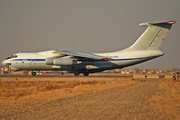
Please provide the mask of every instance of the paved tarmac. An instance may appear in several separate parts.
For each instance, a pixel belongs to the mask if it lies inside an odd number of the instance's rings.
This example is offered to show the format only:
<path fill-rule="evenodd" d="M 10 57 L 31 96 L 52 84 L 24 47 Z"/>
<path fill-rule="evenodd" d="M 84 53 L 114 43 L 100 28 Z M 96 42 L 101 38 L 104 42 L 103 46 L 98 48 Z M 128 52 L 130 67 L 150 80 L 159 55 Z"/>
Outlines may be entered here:
<path fill-rule="evenodd" d="M 24 78 L 29 77 L 133 77 L 133 75 L 95 75 L 85 76 L 81 76 L 67 75 L 38 75 L 34 76 L 30 75 L 0 75 L 0 77 L 23 77 L 21 78 L 26 77 Z"/>
<path fill-rule="evenodd" d="M 34 77 L 36 78 L 37 76 L 37 78 L 42 77 L 46 77 L 44 78 L 49 77 L 120 77 L 124 78 L 122 77 L 127 78 L 131 78 L 134 76 L 132 75 L 112 75 L 114 74 L 110 75 L 105 75 L 99 74 L 101 75 L 91 75 L 87 76 L 79 75 L 81 76 L 67 75 L 38 75 L 34 76 L 30 75 L 0 75 L 0 79 L 2 77 L 16 77 L 26 78 L 29 77 L 27 78 L 31 77 L 29 78 Z M 166 78 L 165 77 L 165 75 L 159 75 L 160 79 Z M 180 78 L 180 75 L 179 75 L 176 77 Z M 147 78 L 147 74 L 145 77 Z"/>

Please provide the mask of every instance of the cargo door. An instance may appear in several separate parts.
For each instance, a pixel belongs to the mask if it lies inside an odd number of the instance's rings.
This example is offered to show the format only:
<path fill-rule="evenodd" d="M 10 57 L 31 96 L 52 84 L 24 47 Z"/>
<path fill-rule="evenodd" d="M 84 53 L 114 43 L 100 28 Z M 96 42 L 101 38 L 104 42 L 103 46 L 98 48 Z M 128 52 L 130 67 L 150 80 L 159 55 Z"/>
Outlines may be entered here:
<path fill-rule="evenodd" d="M 30 62 L 30 67 L 33 68 L 35 67 L 35 60 L 33 58 Z"/>

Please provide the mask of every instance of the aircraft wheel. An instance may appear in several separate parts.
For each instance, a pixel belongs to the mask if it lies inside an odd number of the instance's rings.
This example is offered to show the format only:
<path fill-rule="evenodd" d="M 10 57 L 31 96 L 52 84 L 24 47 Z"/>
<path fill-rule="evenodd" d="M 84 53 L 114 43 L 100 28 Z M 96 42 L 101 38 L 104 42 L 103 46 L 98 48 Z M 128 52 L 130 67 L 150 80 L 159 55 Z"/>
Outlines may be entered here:
<path fill-rule="evenodd" d="M 32 76 L 36 76 L 36 72 L 32 72 Z"/>
<path fill-rule="evenodd" d="M 75 76 L 79 76 L 80 73 L 79 72 L 75 72 L 74 74 Z"/>
<path fill-rule="evenodd" d="M 88 76 L 90 74 L 88 73 L 84 73 L 84 76 Z"/>

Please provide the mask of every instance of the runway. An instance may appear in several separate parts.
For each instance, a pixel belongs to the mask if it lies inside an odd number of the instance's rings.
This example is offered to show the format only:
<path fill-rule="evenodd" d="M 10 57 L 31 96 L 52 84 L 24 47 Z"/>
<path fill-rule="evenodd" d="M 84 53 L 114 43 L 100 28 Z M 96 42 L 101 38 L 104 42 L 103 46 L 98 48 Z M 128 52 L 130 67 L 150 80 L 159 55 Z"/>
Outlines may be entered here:
<path fill-rule="evenodd" d="M 34 76 L 30 75 L 0 75 L 0 77 L 19 77 L 24 78 L 29 77 L 34 78 L 38 77 L 36 78 L 43 77 L 128 77 L 132 78 L 134 76 L 132 75 L 96 75 L 82 76 L 67 75 L 38 75 Z"/>
<path fill-rule="evenodd" d="M 27 78 L 27 77 L 30 78 L 42 78 L 57 77 L 77 77 L 75 78 L 80 77 L 113 77 L 128 78 L 133 78 L 133 77 L 132 73 L 131 75 L 112 75 L 114 74 L 110 75 L 105 75 L 101 74 L 99 75 L 91 75 L 87 76 L 79 75 L 81 76 L 67 75 L 38 75 L 34 76 L 30 75 L 0 75 L 0 78 L 7 77 L 12 77 Z M 159 75 L 160 80 L 161 79 L 165 78 L 165 75 Z M 180 78 L 180 75 L 177 75 L 178 78 Z M 145 75 L 145 78 L 147 78 L 147 75 Z"/>

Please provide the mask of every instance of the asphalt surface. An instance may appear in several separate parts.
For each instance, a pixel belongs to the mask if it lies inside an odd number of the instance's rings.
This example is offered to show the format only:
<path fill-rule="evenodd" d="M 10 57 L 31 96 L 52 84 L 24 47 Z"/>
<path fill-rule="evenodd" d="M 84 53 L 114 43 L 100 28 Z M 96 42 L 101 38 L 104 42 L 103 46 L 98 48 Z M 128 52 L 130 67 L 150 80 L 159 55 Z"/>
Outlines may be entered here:
<path fill-rule="evenodd" d="M 93 75 L 85 76 L 81 75 L 83 76 L 79 75 L 81 76 L 67 75 L 38 75 L 34 76 L 30 75 L 0 75 L 0 77 L 15 77 L 28 78 L 26 77 L 30 78 L 28 77 L 33 78 L 44 77 L 42 78 L 47 77 L 120 77 L 131 78 L 134 76 L 132 75 Z M 165 75 L 159 75 L 160 78 L 165 78 Z M 177 76 L 179 79 L 180 75 Z M 147 75 L 144 76 L 147 77 Z"/>
<path fill-rule="evenodd" d="M 0 75 L 0 77 L 23 77 L 21 78 L 25 77 L 23 78 L 30 77 L 34 77 L 32 78 L 41 77 L 133 77 L 133 75 L 97 75 L 83 76 L 84 75 L 80 76 L 68 75 L 38 75 L 34 76 L 30 75 Z"/>

